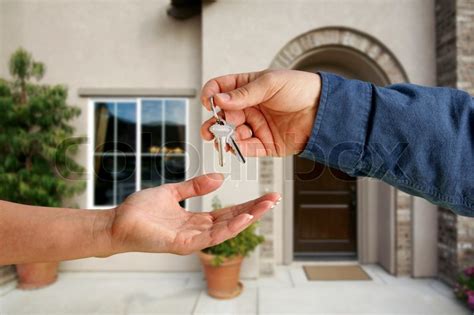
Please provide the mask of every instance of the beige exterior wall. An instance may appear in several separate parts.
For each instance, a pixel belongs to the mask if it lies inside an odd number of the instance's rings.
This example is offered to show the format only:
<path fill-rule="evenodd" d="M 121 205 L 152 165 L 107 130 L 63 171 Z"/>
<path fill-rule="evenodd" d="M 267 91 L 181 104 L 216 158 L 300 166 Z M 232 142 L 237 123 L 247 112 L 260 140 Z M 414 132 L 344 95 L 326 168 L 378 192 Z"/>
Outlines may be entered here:
<path fill-rule="evenodd" d="M 433 0 L 307 0 L 285 1 L 251 0 L 222 0 L 206 4 L 203 11 L 203 79 L 224 73 L 251 71 L 268 67 L 273 58 L 286 43 L 298 35 L 317 28 L 331 26 L 344 26 L 366 32 L 383 42 L 397 57 L 407 72 L 412 83 L 435 85 L 434 14 Z"/>
<path fill-rule="evenodd" d="M 48 1 L 0 0 L 0 37 L 1 41 L 0 58 L 0 77 L 7 76 L 8 70 L 6 62 L 10 54 L 21 45 L 32 52 L 35 58 L 44 62 L 47 66 L 47 73 L 43 81 L 47 83 L 66 83 L 69 88 L 69 101 L 82 109 L 82 115 L 75 123 L 78 135 L 87 135 L 88 117 L 87 99 L 78 97 L 77 89 L 86 87 L 105 88 L 179 88 L 200 90 L 201 82 L 201 21 L 199 16 L 185 21 L 177 21 L 167 16 L 166 11 L 169 0 L 117 0 L 75 0 L 71 1 L 55 0 Z M 194 269 L 200 267 L 194 257 L 186 257 L 138 254 L 127 254 L 113 257 L 106 260 L 92 259 L 63 263 L 63 269 L 128 269 L 132 270 L 149 269 L 173 270 Z M 200 124 L 200 106 L 194 98 L 189 107 L 190 128 L 197 128 Z M 189 132 L 190 142 L 199 149 L 201 141 L 197 132 Z M 87 149 L 85 145 L 77 158 L 83 165 L 87 165 Z M 77 199 L 81 207 L 86 207 L 86 192 Z M 200 209 L 200 200 L 192 200 L 189 208 Z"/>

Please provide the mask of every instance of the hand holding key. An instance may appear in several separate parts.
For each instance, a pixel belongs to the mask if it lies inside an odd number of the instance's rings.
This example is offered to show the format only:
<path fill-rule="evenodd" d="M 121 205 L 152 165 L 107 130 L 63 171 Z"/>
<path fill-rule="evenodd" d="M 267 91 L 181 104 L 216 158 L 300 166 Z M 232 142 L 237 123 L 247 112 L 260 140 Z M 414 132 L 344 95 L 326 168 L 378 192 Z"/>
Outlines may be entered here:
<path fill-rule="evenodd" d="M 222 76 L 208 81 L 202 89 L 201 98 L 203 104 L 208 110 L 212 110 L 210 99 L 213 95 L 213 100 L 221 109 L 223 113 L 204 122 L 201 128 L 201 136 L 206 140 L 211 140 L 215 137 L 209 128 L 224 117 L 226 123 L 235 126 L 233 134 L 243 156 L 283 156 L 300 153 L 304 148 L 309 138 L 316 115 L 321 87 L 321 81 L 319 75 L 313 73 L 290 70 L 275 70 Z"/>

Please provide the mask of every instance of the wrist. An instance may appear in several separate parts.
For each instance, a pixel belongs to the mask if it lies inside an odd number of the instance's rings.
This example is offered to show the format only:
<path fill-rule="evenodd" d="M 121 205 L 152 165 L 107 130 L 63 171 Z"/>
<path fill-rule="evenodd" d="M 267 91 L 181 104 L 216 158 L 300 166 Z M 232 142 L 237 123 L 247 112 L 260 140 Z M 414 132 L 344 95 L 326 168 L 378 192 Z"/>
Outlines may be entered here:
<path fill-rule="evenodd" d="M 297 142 L 298 144 L 296 150 L 295 149 L 297 155 L 304 151 L 307 144 L 311 137 L 313 129 L 317 116 L 319 106 L 321 91 L 322 81 L 320 75 L 316 73 L 309 74 L 311 78 L 310 82 L 311 86 L 307 89 L 308 93 L 306 97 L 307 102 L 306 103 L 305 109 L 301 114 L 299 119 L 298 119 L 302 127 Z"/>
<path fill-rule="evenodd" d="M 113 238 L 112 228 L 115 216 L 115 208 L 104 210 L 98 210 L 94 211 L 94 219 L 92 237 L 92 241 L 96 248 L 96 254 L 93 256 L 100 257 L 107 257 L 121 252 Z"/>

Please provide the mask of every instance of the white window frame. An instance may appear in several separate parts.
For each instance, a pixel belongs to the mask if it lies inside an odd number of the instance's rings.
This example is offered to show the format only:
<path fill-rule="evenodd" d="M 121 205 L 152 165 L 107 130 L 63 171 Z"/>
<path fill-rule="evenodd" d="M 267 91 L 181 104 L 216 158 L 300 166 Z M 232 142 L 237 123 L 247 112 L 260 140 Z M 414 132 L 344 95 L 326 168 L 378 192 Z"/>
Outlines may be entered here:
<path fill-rule="evenodd" d="M 99 102 L 119 103 L 122 102 L 136 102 L 136 168 L 135 173 L 136 187 L 136 191 L 141 190 L 141 157 L 143 156 L 141 151 L 142 109 L 142 101 L 162 101 L 164 105 L 165 101 L 174 100 L 184 101 L 185 105 L 185 152 L 183 156 L 185 160 L 185 179 L 188 179 L 189 159 L 189 99 L 180 97 L 134 97 L 130 98 L 116 97 L 98 97 L 96 98 L 89 98 L 88 103 L 88 140 L 87 167 L 89 176 L 87 182 L 87 207 L 90 209 L 109 209 L 113 206 L 98 206 L 94 205 L 94 186 L 95 170 L 94 166 L 95 140 L 95 104 Z M 165 106 L 162 105 L 162 110 L 165 111 Z M 164 133 L 162 133 L 162 137 L 165 137 Z M 187 206 L 187 202 L 185 200 L 185 206 Z M 163 159 L 161 163 L 165 163 Z M 173 154 L 169 154 L 171 157 Z"/>

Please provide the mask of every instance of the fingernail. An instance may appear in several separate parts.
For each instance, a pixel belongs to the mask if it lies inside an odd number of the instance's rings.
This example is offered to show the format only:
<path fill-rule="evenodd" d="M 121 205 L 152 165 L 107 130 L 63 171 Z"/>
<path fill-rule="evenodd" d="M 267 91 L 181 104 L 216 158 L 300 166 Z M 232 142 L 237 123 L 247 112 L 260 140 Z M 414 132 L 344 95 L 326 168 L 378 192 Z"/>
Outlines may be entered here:
<path fill-rule="evenodd" d="M 223 101 L 225 102 L 230 100 L 231 97 L 230 96 L 228 93 L 220 93 L 216 95 L 218 97 Z"/>

